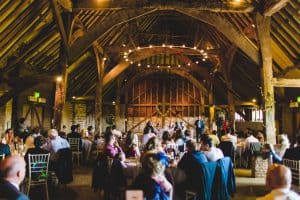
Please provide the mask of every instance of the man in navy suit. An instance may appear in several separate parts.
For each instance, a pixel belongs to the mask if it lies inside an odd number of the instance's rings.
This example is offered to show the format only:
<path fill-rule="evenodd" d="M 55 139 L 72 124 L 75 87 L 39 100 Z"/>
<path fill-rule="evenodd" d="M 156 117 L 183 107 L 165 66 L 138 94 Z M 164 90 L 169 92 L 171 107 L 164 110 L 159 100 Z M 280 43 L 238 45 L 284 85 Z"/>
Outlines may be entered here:
<path fill-rule="evenodd" d="M 283 157 L 285 159 L 296 160 L 300 160 L 300 135 L 298 135 L 296 139 L 296 146 L 291 148 L 287 149 Z"/>
<path fill-rule="evenodd" d="M 26 164 L 23 158 L 19 156 L 12 156 L 7 158 L 0 163 L 0 199 L 15 200 L 29 200 L 29 198 L 21 192 L 19 190 L 19 186 L 22 182 L 24 180 L 26 169 L 25 171 Z"/>

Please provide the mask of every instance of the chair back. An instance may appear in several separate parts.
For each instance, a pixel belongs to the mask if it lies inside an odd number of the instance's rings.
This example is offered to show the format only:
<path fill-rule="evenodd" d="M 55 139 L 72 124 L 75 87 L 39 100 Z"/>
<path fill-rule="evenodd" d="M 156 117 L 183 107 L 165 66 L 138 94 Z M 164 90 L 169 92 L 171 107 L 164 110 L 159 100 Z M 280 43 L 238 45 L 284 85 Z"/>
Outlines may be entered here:
<path fill-rule="evenodd" d="M 5 154 L 0 154 L 0 161 L 4 160 L 5 158 Z"/>
<path fill-rule="evenodd" d="M 262 147 L 261 143 L 257 142 L 251 142 L 249 148 L 250 153 L 251 157 L 252 155 L 256 156 L 254 155 L 259 155 L 261 153 L 261 149 Z"/>
<path fill-rule="evenodd" d="M 47 181 L 48 173 L 48 167 L 49 163 L 50 153 L 46 154 L 29 154 L 28 156 L 29 174 L 29 178 L 31 181 L 32 182 L 45 182 Z"/>
<path fill-rule="evenodd" d="M 70 144 L 70 148 L 72 152 L 79 152 L 80 150 L 80 138 L 68 138 L 69 144 Z"/>
<path fill-rule="evenodd" d="M 233 162 L 234 162 L 234 157 L 235 151 L 233 143 L 230 141 L 222 141 L 219 145 L 219 147 L 222 151 L 225 157 L 227 156 L 230 157 Z"/>
<path fill-rule="evenodd" d="M 291 169 L 292 174 L 292 178 L 293 184 L 300 186 L 300 160 L 293 160 L 287 159 L 283 159 L 283 164 Z"/>

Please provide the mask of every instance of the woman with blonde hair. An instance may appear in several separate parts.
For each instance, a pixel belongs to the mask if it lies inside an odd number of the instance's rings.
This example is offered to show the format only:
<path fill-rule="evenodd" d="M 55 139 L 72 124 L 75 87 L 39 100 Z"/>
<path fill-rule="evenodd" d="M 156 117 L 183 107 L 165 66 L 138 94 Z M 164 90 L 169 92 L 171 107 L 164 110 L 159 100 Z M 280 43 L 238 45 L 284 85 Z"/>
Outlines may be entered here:
<path fill-rule="evenodd" d="M 286 134 L 280 134 L 278 137 L 278 141 L 279 145 L 277 145 L 276 152 L 282 159 L 284 155 L 286 150 L 290 147 L 290 143 L 288 138 Z"/>
<path fill-rule="evenodd" d="M 135 180 L 133 184 L 133 188 L 143 190 L 145 200 L 169 200 L 171 199 L 173 187 L 164 174 L 166 166 L 168 165 L 168 159 L 165 154 L 161 153 L 146 153 L 142 162 L 142 172 Z"/>

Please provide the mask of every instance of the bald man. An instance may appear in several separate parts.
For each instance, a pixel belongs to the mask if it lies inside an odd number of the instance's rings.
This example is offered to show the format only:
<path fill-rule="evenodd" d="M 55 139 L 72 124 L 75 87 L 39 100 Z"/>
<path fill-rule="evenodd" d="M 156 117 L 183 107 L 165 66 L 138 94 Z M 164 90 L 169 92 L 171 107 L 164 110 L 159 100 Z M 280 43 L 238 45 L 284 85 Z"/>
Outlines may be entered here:
<path fill-rule="evenodd" d="M 17 200 L 29 200 L 29 198 L 21 192 L 19 191 L 19 187 L 22 182 L 23 181 L 25 176 L 26 170 L 25 171 L 26 164 L 23 158 L 19 156 L 12 156 L 7 158 L 0 163 L 0 199 Z"/>
<path fill-rule="evenodd" d="M 267 173 L 266 180 L 266 185 L 269 189 L 273 190 L 270 193 L 263 197 L 256 199 L 259 200 L 296 200 L 300 199 L 300 196 L 296 193 L 290 190 L 292 180 L 291 171 L 290 169 L 283 165 L 276 164 L 272 164 L 274 165 L 269 166 Z"/>

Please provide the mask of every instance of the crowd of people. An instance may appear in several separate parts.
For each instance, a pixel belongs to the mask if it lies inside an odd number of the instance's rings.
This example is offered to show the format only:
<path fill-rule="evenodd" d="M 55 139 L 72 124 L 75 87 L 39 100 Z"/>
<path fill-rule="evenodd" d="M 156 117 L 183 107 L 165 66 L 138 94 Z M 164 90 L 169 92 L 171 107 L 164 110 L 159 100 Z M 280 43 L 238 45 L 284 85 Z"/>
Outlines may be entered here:
<path fill-rule="evenodd" d="M 65 126 L 60 132 L 54 129 L 50 129 L 47 133 L 47 135 L 41 134 L 38 128 L 29 131 L 21 124 L 23 134 L 18 131 L 15 135 L 13 129 L 8 129 L 0 143 L 0 154 L 5 154 L 6 159 L 1 164 L 1 177 L 0 188 L 12 187 L 14 194 L 20 196 L 21 200 L 28 198 L 19 192 L 19 186 L 26 175 L 26 170 L 25 165 L 28 164 L 28 154 L 41 154 L 50 153 L 50 166 L 55 168 L 55 164 L 58 160 L 59 152 L 62 149 L 69 149 L 70 145 L 68 141 L 69 138 L 78 138 L 81 151 L 86 152 L 83 157 L 89 156 L 87 152 L 95 149 L 100 151 L 102 155 L 113 160 L 112 171 L 117 170 L 117 183 L 113 181 L 113 185 L 126 186 L 126 177 L 122 173 L 122 169 L 126 167 L 126 158 L 134 158 L 140 161 L 142 168 L 141 172 L 135 179 L 132 184 L 131 188 L 143 190 L 146 199 L 169 199 L 174 189 L 174 181 L 171 176 L 167 173 L 166 168 L 173 166 L 177 167 L 186 173 L 186 180 L 182 187 L 182 192 L 188 189 L 192 190 L 196 188 L 198 183 L 194 176 L 199 169 L 199 165 L 209 162 L 215 162 L 223 158 L 225 153 L 220 147 L 223 141 L 232 143 L 233 149 L 237 149 L 241 145 L 246 153 L 250 148 L 252 143 L 260 143 L 262 146 L 261 154 L 266 158 L 271 157 L 274 163 L 280 164 L 284 158 L 300 160 L 300 136 L 297 136 L 297 143 L 293 146 L 290 144 L 286 135 L 280 135 L 276 151 L 271 144 L 265 143 L 264 135 L 260 130 L 256 133 L 250 129 L 245 130 L 246 137 L 241 139 L 240 135 L 236 134 L 229 125 L 222 131 L 222 135 L 220 138 L 217 131 L 208 129 L 203 122 L 201 117 L 195 122 L 194 127 L 185 127 L 183 122 L 176 123 L 167 130 L 154 128 L 151 121 L 147 122 L 142 137 L 131 131 L 124 133 L 118 130 L 116 126 L 107 127 L 106 131 L 101 134 L 93 134 L 93 127 L 88 127 L 88 130 L 81 129 L 80 125 L 72 125 L 70 133 L 66 134 Z M 13 155 L 17 144 L 21 143 L 23 145 L 24 159 L 19 156 Z M 285 175 L 290 171 L 279 164 L 280 167 L 269 170 L 267 178 L 274 171 L 278 170 Z M 13 194 L 8 192 L 4 194 L 0 193 L 0 198 L 7 197 Z M 275 190 L 277 186 L 271 185 L 271 189 Z M 10 165 L 12 172 L 6 170 Z M 284 187 L 289 188 L 288 181 Z M 194 129 L 197 136 L 192 135 Z M 90 147 L 86 148 L 87 140 Z M 11 176 L 16 176 L 13 178 L 6 178 Z M 270 184 L 276 180 L 270 180 Z M 291 178 L 287 175 L 287 180 Z"/>

